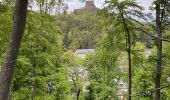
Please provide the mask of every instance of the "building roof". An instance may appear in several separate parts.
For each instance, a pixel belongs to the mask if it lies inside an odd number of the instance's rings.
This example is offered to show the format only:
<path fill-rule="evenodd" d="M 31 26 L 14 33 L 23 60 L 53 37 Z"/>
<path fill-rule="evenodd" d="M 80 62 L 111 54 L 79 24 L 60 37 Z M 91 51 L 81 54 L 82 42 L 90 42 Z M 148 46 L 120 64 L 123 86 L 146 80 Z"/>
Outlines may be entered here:
<path fill-rule="evenodd" d="M 95 49 L 78 49 L 74 52 L 77 54 L 84 54 L 84 55 L 95 52 Z"/>

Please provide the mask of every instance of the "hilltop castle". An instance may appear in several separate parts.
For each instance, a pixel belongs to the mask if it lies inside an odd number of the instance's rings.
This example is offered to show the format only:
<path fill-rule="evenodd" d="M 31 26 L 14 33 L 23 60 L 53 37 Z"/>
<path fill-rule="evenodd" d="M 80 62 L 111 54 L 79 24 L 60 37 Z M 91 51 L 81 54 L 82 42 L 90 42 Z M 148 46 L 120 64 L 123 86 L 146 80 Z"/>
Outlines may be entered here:
<path fill-rule="evenodd" d="M 80 9 L 76 9 L 75 8 L 74 13 L 79 13 L 85 11 L 89 12 L 90 13 L 94 13 L 98 11 L 99 10 L 95 5 L 93 0 L 86 0 L 85 3 L 85 7 L 84 7 Z"/>

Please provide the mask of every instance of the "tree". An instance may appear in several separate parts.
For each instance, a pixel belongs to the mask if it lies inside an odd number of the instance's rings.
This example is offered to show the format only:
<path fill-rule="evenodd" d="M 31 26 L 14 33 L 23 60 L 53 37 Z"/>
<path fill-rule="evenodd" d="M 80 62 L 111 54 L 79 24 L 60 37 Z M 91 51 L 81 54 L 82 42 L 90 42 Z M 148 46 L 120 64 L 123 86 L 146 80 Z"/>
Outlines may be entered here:
<path fill-rule="evenodd" d="M 9 39 L 9 33 L 10 35 L 12 24 L 11 26 L 12 22 L 12 19 L 11 21 L 12 18 L 11 19 L 12 16 L 12 12 L 11 11 L 5 3 L 5 5 L 3 4 L 1 5 L 0 6 L 0 14 L 1 12 L 0 17 L 1 15 L 0 20 L 0 25 L 1 23 L 0 30 L 0 36 L 1 34 L 0 41 L 0 45 L 1 49 L 0 50 L 0 58 L 1 56 L 0 61 L 0 65 L 2 65 L 3 59 L 5 55 L 5 50 L 6 52 L 7 45 L 4 44 L 8 44 L 7 43 Z"/>
<path fill-rule="evenodd" d="M 130 31 L 128 27 L 127 23 L 124 16 L 125 16 L 123 12 L 123 7 L 122 7 L 118 5 L 118 7 L 122 21 L 124 28 L 124 32 L 125 30 L 127 41 L 126 39 L 127 44 L 127 48 L 128 58 L 128 67 L 129 65 L 128 76 L 129 84 L 128 89 L 128 93 L 129 97 L 128 100 L 131 100 L 131 97 L 132 93 L 131 95 L 132 81 L 132 66 L 131 59 L 132 61 L 131 56 L 131 36 Z"/>
<path fill-rule="evenodd" d="M 60 29 L 57 25 L 55 18 L 55 17 L 48 14 L 37 12 L 29 11 L 27 16 L 28 16 L 25 32 L 25 37 L 23 38 L 23 42 L 21 46 L 19 55 L 18 59 L 16 72 L 14 78 L 12 92 L 12 99 L 16 100 L 31 99 L 44 99 L 51 100 L 55 99 L 60 100 L 64 100 L 68 98 L 70 93 L 69 87 L 71 87 L 66 84 L 70 83 L 68 81 L 68 76 L 66 72 L 63 70 L 67 70 L 65 68 L 65 63 L 63 58 L 62 39 L 60 31 Z"/>
<path fill-rule="evenodd" d="M 9 44 L 7 52 L 3 65 L 0 75 L 0 100 L 8 100 L 9 98 L 10 92 L 10 88 L 12 81 L 15 70 L 16 63 L 19 50 L 19 49 L 22 39 L 24 32 L 26 21 L 27 12 L 27 8 L 28 0 L 16 0 L 15 6 L 14 21 L 12 35 Z"/>
<path fill-rule="evenodd" d="M 88 100 L 98 100 L 96 99 L 103 100 L 110 100 L 113 98 L 116 100 L 118 100 L 118 96 L 116 95 L 119 95 L 117 91 L 118 89 L 117 85 L 119 80 L 119 77 L 121 77 L 121 73 L 119 72 L 118 61 L 119 60 L 117 60 L 121 53 L 120 52 L 120 47 L 119 47 L 122 43 L 122 39 L 117 31 L 119 31 L 119 29 L 113 25 L 109 27 L 109 29 L 104 35 L 102 39 L 99 43 L 95 53 L 88 56 L 87 57 L 84 63 L 86 64 L 83 66 L 86 66 L 88 71 L 89 81 L 90 83 L 88 87 L 87 86 L 88 91 L 86 94 L 85 98 Z M 117 44 L 118 40 L 120 40 L 120 45 Z M 115 34 L 112 34 L 113 33 Z"/>
<path fill-rule="evenodd" d="M 162 47 L 162 43 L 163 33 L 164 33 L 168 23 L 169 23 L 169 17 L 168 17 L 169 15 L 168 14 L 170 13 L 169 8 L 169 2 L 166 0 L 157 0 L 155 1 L 156 9 L 155 7 L 156 13 L 156 25 L 157 41 L 157 66 L 156 70 L 155 85 L 156 90 L 155 93 L 155 100 L 160 100 L 161 98 L 160 87 L 161 89 L 161 83 L 162 67 L 162 62 L 163 56 L 162 49 L 163 51 Z"/>
<path fill-rule="evenodd" d="M 76 13 L 68 14 L 64 14 L 57 16 L 59 22 L 58 22 L 62 32 L 64 38 L 64 42 L 65 48 L 74 50 L 79 48 L 83 49 L 88 48 L 95 48 L 97 44 L 97 43 L 101 38 L 101 29 L 102 31 L 101 24 L 101 20 L 99 20 L 100 17 L 98 15 L 89 13 L 87 12 L 83 12 L 80 14 L 74 14 Z"/>
<path fill-rule="evenodd" d="M 132 84 L 132 60 L 131 55 L 132 51 L 131 49 L 133 40 L 132 42 L 132 29 L 133 29 L 136 27 L 131 25 L 134 25 L 134 21 L 135 22 L 141 23 L 133 18 L 134 16 L 142 18 L 143 17 L 143 13 L 142 15 L 141 10 L 144 9 L 135 2 L 133 1 L 122 0 L 124 1 L 116 0 L 112 0 L 107 2 L 108 6 L 105 8 L 106 10 L 109 14 L 107 15 L 112 16 L 114 17 L 111 17 L 117 19 L 117 21 L 118 21 L 116 25 L 122 25 L 122 26 L 124 30 L 126 41 L 126 51 L 128 55 L 128 84 L 129 82 L 128 91 L 128 98 L 129 96 L 128 100 L 131 100 L 132 90 L 131 92 Z M 131 9 L 132 8 L 134 9 Z"/>
<path fill-rule="evenodd" d="M 132 58 L 133 72 L 132 70 L 133 75 L 132 79 L 133 81 L 133 85 L 132 90 L 134 94 L 138 94 L 138 96 L 134 96 L 133 99 L 136 100 L 149 100 L 153 99 L 153 93 L 148 90 L 150 90 L 154 88 L 154 82 L 153 75 L 154 77 L 153 72 L 154 68 L 152 64 L 153 62 L 150 58 L 151 54 L 147 54 L 146 56 L 146 53 L 148 49 L 146 49 L 146 45 L 143 45 L 145 44 L 141 42 L 137 42 L 135 46 L 133 48 Z"/>
<path fill-rule="evenodd" d="M 161 23 L 161 15 L 160 17 L 161 13 L 161 7 L 160 9 L 161 5 L 161 0 L 157 0 L 156 3 L 156 26 L 157 40 L 157 64 L 156 75 L 155 84 L 155 88 L 157 89 L 155 93 L 155 100 L 160 100 L 160 89 L 159 89 L 161 86 L 161 81 L 160 83 L 161 79 L 162 64 L 162 39 L 161 41 L 162 35 L 162 30 L 161 26 L 162 28 Z"/>

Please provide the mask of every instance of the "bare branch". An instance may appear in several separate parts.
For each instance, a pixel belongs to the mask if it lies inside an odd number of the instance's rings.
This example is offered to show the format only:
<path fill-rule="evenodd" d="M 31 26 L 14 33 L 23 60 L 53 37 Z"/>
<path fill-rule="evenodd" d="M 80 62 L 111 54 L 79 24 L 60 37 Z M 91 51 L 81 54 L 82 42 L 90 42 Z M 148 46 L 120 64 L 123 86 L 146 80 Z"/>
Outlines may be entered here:
<path fill-rule="evenodd" d="M 139 27 L 140 28 L 136 28 L 138 29 L 151 37 L 155 39 L 159 39 L 157 37 L 153 35 L 147 30 Z M 170 42 L 170 39 L 167 39 L 161 38 L 161 40 L 166 42 Z"/>

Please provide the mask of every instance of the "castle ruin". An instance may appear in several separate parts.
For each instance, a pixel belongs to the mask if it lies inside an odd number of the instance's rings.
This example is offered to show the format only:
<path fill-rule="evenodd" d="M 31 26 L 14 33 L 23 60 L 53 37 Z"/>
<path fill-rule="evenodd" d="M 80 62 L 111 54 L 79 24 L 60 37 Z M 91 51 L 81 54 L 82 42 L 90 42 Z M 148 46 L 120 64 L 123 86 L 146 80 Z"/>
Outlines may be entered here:
<path fill-rule="evenodd" d="M 75 9 L 74 12 L 77 13 L 86 11 L 90 13 L 94 13 L 98 11 L 100 9 L 96 7 L 93 0 L 86 0 L 85 3 L 85 7 L 84 7 L 80 9 Z"/>

